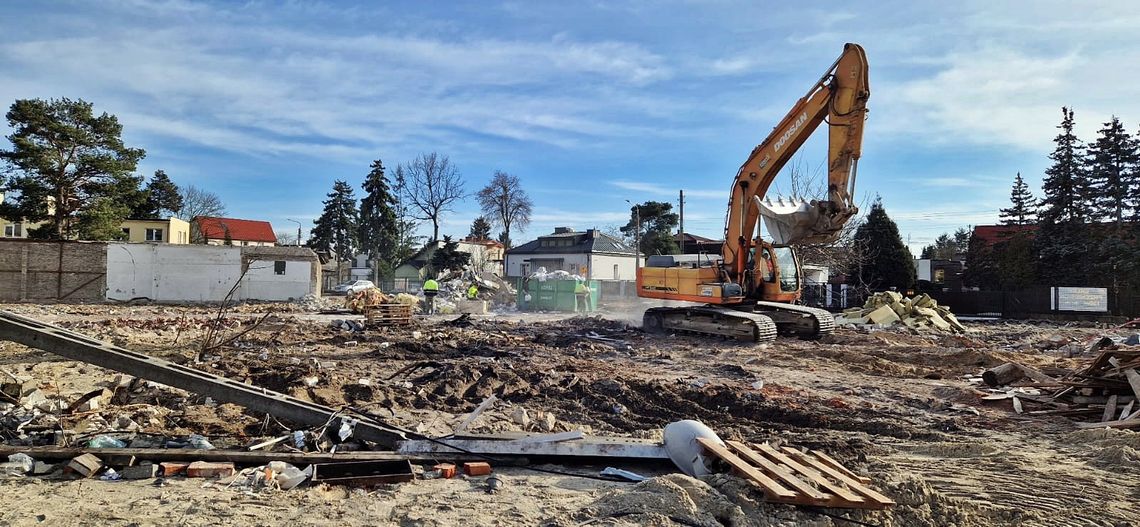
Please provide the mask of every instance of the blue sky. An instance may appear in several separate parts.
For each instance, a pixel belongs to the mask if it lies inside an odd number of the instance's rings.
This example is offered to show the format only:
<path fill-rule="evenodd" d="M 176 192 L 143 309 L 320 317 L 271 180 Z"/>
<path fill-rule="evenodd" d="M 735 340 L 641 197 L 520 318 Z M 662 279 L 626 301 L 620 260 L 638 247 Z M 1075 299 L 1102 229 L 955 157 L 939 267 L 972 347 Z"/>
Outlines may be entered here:
<path fill-rule="evenodd" d="M 1109 115 L 1121 116 L 1130 132 L 1140 125 L 1140 100 L 1135 95 L 1140 4 L 1132 2 L 726 2 L 722 1 L 604 2 L 219 2 L 105 0 L 98 2 L 7 2 L 0 17 L 0 106 L 33 96 L 83 98 L 120 118 L 127 143 L 148 150 L 139 173 L 163 169 L 179 184 L 193 184 L 219 193 L 234 217 L 268 219 L 279 232 L 296 230 L 289 217 L 311 222 L 336 178 L 358 186 L 374 158 L 391 167 L 431 150 L 450 156 L 474 193 L 499 169 L 519 176 L 536 204 L 532 226 L 514 237 L 519 243 L 564 224 L 581 229 L 624 224 L 630 201 L 677 200 L 677 189 L 686 190 L 686 231 L 720 238 L 729 186 L 738 166 L 850 41 L 865 46 L 870 64 L 872 93 L 857 191 L 863 200 L 877 193 L 915 251 L 945 230 L 994 221 L 1018 170 L 1037 191 L 1063 105 L 1075 106 L 1079 134 L 1089 141 Z M 478 210 L 472 199 L 445 217 L 442 233 L 464 235 Z M 826 156 L 821 129 L 796 160 L 807 171 L 820 170 Z"/>

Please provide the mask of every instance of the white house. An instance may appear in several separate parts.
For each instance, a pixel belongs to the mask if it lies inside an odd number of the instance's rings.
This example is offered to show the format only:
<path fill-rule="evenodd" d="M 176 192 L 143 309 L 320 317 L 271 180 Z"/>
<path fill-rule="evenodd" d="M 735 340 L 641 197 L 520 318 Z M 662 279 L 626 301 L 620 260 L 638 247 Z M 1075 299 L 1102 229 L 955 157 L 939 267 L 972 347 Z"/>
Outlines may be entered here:
<path fill-rule="evenodd" d="M 508 250 L 505 259 L 506 274 L 510 277 L 525 276 L 543 267 L 548 271 L 563 270 L 594 280 L 635 280 L 637 255 L 635 250 L 620 240 L 594 229 L 579 233 L 568 227 L 557 227 L 553 233 Z"/>

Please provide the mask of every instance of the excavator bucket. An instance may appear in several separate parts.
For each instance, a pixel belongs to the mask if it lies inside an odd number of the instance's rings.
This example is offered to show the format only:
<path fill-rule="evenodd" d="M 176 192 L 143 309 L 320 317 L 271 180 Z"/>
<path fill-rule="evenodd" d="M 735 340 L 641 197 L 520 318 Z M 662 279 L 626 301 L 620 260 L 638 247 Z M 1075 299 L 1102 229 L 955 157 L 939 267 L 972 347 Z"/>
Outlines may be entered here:
<path fill-rule="evenodd" d="M 778 198 L 776 202 L 769 200 L 756 200 L 766 228 L 774 244 L 825 244 L 836 240 L 847 219 L 857 211 L 854 207 L 834 213 L 830 202 L 813 200 L 809 201 Z"/>

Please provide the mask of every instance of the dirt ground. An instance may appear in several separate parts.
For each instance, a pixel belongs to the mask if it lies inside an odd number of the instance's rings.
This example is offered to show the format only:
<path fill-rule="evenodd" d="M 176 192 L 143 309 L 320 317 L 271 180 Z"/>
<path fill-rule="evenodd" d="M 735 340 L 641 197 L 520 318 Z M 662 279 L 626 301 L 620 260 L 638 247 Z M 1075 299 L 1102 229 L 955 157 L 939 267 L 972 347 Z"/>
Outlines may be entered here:
<path fill-rule="evenodd" d="M 244 305 L 226 315 L 225 335 L 243 331 L 267 311 L 274 314 L 250 332 L 195 361 L 215 307 L 73 305 L 6 305 L 0 308 L 69 328 L 116 344 L 333 407 L 357 406 L 421 433 L 444 435 L 490 394 L 502 400 L 473 424 L 470 432 L 583 430 L 595 434 L 659 439 L 663 425 L 682 419 L 701 420 L 726 439 L 780 443 L 822 450 L 873 481 L 872 486 L 899 503 L 888 511 L 813 510 L 764 503 L 762 493 L 733 475 L 688 478 L 663 465 L 619 466 L 654 477 L 637 485 L 539 473 L 516 467 L 496 467 L 507 483 L 500 494 L 484 493 L 482 478 L 419 481 L 367 490 L 323 486 L 250 493 L 205 480 L 172 478 L 160 487 L 148 480 L 115 482 L 34 477 L 0 478 L 0 525 L 494 525 L 819 526 L 867 524 L 884 526 L 1085 525 L 1140 525 L 1140 434 L 1117 430 L 1078 430 L 1065 418 L 1015 414 L 1009 401 L 983 402 L 981 390 L 961 377 L 1013 359 L 1047 372 L 1079 368 L 1089 357 L 1072 356 L 1072 347 L 1114 332 L 1089 326 L 971 321 L 968 335 L 917 334 L 905 329 L 866 331 L 844 328 L 816 342 L 784 338 L 762 346 L 684 336 L 649 336 L 630 323 L 640 316 L 639 306 L 626 306 L 591 317 L 508 313 L 476 318 L 465 328 L 448 323 L 454 316 L 420 319 L 414 327 L 353 332 L 329 327 L 330 320 L 355 317 L 316 315 L 293 305 Z M 97 410 L 63 418 L 61 424 L 76 442 L 126 422 L 138 423 L 137 433 L 159 436 L 206 435 L 217 447 L 238 446 L 291 431 L 287 424 L 206 397 L 142 383 L 125 398 Z M 0 369 L 36 380 L 42 392 L 67 400 L 114 381 L 119 374 L 10 343 L 0 343 Z M 549 467 L 582 474 L 596 474 L 604 465 Z M 0 426 L 5 442 L 19 441 L 15 433 Z M 519 408 L 527 410 L 529 424 L 520 425 Z"/>

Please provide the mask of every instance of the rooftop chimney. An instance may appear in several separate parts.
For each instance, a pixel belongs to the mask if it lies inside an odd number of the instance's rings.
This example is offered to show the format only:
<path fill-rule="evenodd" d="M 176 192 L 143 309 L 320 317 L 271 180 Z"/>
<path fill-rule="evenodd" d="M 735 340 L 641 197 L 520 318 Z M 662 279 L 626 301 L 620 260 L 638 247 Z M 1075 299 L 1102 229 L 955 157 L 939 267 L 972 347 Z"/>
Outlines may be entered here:
<path fill-rule="evenodd" d="M 554 231 L 554 234 L 560 234 L 573 233 L 574 231 L 572 228 L 568 227 L 556 227 Z"/>

